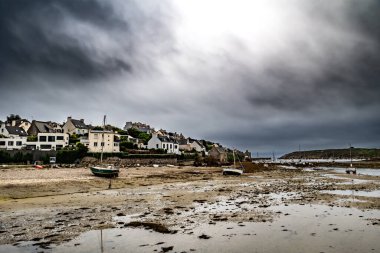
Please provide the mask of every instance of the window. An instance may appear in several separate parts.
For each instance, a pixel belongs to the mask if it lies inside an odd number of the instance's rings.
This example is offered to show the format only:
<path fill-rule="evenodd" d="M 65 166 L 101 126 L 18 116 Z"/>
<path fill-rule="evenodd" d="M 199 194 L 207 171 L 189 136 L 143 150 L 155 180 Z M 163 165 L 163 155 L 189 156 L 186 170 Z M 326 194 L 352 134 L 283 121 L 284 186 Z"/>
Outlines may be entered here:
<path fill-rule="evenodd" d="M 14 142 L 12 141 L 8 141 L 8 146 L 13 146 L 14 144 Z"/>
<path fill-rule="evenodd" d="M 170 144 L 170 149 L 172 149 L 172 144 Z"/>
<path fill-rule="evenodd" d="M 63 145 L 56 145 L 56 150 L 59 150 L 63 148 Z"/>
<path fill-rule="evenodd" d="M 104 142 L 101 142 L 101 146 L 104 146 Z"/>
<path fill-rule="evenodd" d="M 159 148 L 159 144 L 156 144 L 156 148 L 158 149 Z"/>
<path fill-rule="evenodd" d="M 42 142 L 46 142 L 46 138 L 47 140 L 46 136 L 39 136 L 39 141 Z"/>
<path fill-rule="evenodd" d="M 98 143 L 96 142 L 94 142 L 94 147 L 97 147 L 98 145 Z"/>
<path fill-rule="evenodd" d="M 115 148 L 117 146 L 119 146 L 118 143 L 114 143 Z"/>
<path fill-rule="evenodd" d="M 174 145 L 174 149 L 177 149 L 177 145 Z"/>
<path fill-rule="evenodd" d="M 16 146 L 22 146 L 22 142 L 20 141 L 16 141 Z"/>
<path fill-rule="evenodd" d="M 163 148 L 165 149 L 166 148 L 166 144 L 163 144 Z"/>
<path fill-rule="evenodd" d="M 0 146 L 5 146 L 6 144 L 6 142 L 4 141 L 0 141 Z"/>
<path fill-rule="evenodd" d="M 52 146 L 50 145 L 42 145 L 41 144 L 40 149 L 49 149 L 50 150 Z"/>
<path fill-rule="evenodd" d="M 55 136 L 48 136 L 48 142 L 55 142 Z"/>
<path fill-rule="evenodd" d="M 57 136 L 56 139 L 59 140 L 64 140 L 64 137 L 62 136 Z"/>

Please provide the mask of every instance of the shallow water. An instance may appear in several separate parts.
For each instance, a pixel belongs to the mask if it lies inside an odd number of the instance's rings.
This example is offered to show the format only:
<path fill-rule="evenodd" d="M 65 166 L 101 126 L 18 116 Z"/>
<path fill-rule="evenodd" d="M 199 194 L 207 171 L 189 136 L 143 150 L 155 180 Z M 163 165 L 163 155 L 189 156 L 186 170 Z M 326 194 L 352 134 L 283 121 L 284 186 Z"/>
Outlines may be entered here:
<path fill-rule="evenodd" d="M 237 223 L 219 222 L 215 225 L 202 224 L 191 230 L 181 230 L 176 234 L 162 234 L 139 228 L 108 229 L 102 231 L 104 252 L 160 252 L 162 247 L 173 246 L 173 252 L 191 251 L 200 252 L 324 252 L 380 252 L 380 226 L 372 225 L 370 218 L 380 218 L 380 211 L 376 210 L 361 211 L 357 209 L 353 209 L 337 207 L 331 207 L 320 205 L 280 205 L 269 208 L 274 212 L 279 213 L 274 222 L 251 222 Z M 101 252 L 100 247 L 101 243 L 99 230 L 84 233 L 77 238 L 71 241 L 58 246 L 52 246 L 51 252 L 69 252 L 73 253 L 80 252 L 86 253 Z M 17 247 L 6 245 L 0 246 L 0 252 L 21 252 L 37 252 L 42 250 L 26 242 L 25 246 Z M 212 237 L 208 240 L 197 238 L 202 234 Z"/>
<path fill-rule="evenodd" d="M 347 185 L 352 184 L 362 184 L 373 183 L 377 183 L 377 181 L 371 180 L 367 180 L 352 178 L 340 177 L 333 174 L 325 174 L 322 176 L 327 177 L 332 179 L 336 179 L 344 181 L 342 182 L 336 183 L 339 184 Z"/>
<path fill-rule="evenodd" d="M 325 191 L 321 191 L 321 193 L 335 194 L 340 195 L 360 196 L 367 197 L 371 197 L 380 198 L 380 190 L 370 191 L 364 191 L 346 190 L 327 190 Z"/>
<path fill-rule="evenodd" d="M 376 176 L 380 176 L 380 169 L 359 168 L 358 168 L 355 170 L 357 171 L 357 175 L 365 175 Z M 332 171 L 338 173 L 342 173 L 346 174 L 346 169 L 348 168 L 334 167 L 316 167 L 318 168 L 314 168 L 314 170 L 327 170 Z M 308 169 L 309 169 L 310 172 L 310 168 L 305 168 Z"/>

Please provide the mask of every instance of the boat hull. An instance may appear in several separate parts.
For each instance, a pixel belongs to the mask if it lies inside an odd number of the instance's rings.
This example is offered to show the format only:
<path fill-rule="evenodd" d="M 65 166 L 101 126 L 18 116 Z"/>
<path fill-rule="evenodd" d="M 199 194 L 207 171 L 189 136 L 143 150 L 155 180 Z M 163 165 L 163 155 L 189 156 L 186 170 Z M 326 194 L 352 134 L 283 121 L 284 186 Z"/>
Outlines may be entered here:
<path fill-rule="evenodd" d="M 113 169 L 108 168 L 96 167 L 90 167 L 91 171 L 95 176 L 104 177 L 118 177 L 119 175 L 119 169 L 117 169 L 111 168 Z"/>
<path fill-rule="evenodd" d="M 234 175 L 239 176 L 243 174 L 243 170 L 234 168 L 227 168 L 223 169 L 223 175 Z"/>

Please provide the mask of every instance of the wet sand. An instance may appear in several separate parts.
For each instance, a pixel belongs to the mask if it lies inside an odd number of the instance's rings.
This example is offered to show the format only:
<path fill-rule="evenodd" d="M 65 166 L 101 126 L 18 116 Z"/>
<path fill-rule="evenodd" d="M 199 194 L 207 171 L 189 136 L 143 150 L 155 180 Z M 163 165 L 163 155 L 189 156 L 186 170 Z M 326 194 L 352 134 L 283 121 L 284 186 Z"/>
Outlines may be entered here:
<path fill-rule="evenodd" d="M 146 224 L 158 224 L 177 236 L 199 232 L 201 227 L 206 225 L 228 230 L 228 226 L 238 227 L 265 226 L 287 220 L 290 212 L 314 205 L 322 208 L 344 208 L 353 212 L 375 211 L 375 216 L 358 218 L 363 223 L 357 222 L 362 230 L 371 229 L 371 233 L 380 234 L 380 218 L 377 214 L 380 209 L 380 196 L 358 196 L 355 192 L 380 190 L 380 178 L 376 176 L 360 175 L 344 175 L 329 171 L 306 171 L 299 169 L 277 169 L 245 174 L 240 177 L 220 175 L 222 168 L 169 167 L 153 168 L 149 167 L 122 169 L 120 177 L 112 181 L 112 187 L 108 190 L 109 180 L 92 176 L 91 172 L 87 168 L 65 169 L 51 169 L 37 170 L 33 168 L 7 169 L 0 169 L 0 246 L 0 252 L 9 252 L 10 247 L 21 249 L 26 242 L 36 248 L 44 249 L 64 245 L 83 233 L 99 229 L 120 229 L 137 231 L 154 228 L 154 226 L 129 227 L 130 222 L 138 222 Z M 352 194 L 342 195 L 325 192 L 336 190 L 352 190 Z M 213 238 L 198 238 L 199 234 L 196 239 L 212 242 L 218 235 Z M 213 252 L 219 248 L 214 246 L 203 252 Z M 247 246 L 236 248 L 236 252 L 244 252 Z M 315 216 L 315 221 L 322 221 L 322 216 Z M 369 246 L 378 245 L 375 239 Z M 147 237 L 147 245 L 154 244 Z M 214 231 L 208 227 L 205 233 Z M 277 245 L 284 245 L 279 240 Z M 293 230 L 298 234 L 302 231 Z M 138 251 L 144 251 L 141 246 Z M 146 252 L 152 252 L 152 247 Z"/>

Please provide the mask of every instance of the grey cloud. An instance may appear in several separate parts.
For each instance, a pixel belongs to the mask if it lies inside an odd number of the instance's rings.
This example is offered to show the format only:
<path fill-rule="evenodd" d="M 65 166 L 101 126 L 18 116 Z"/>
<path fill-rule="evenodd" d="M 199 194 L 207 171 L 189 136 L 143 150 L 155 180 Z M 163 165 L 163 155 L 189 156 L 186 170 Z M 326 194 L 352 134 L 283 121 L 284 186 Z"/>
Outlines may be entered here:
<path fill-rule="evenodd" d="M 166 30 L 165 24 L 158 22 L 153 18 L 146 18 L 146 9 L 133 1 L 124 1 L 125 9 L 119 10 L 116 4 L 121 2 L 95 1 L 84 0 L 80 1 L 60 0 L 46 1 L 31 1 L 2 1 L 0 11 L 0 78 L 24 72 L 46 72 L 50 74 L 62 75 L 66 78 L 94 79 L 103 78 L 108 75 L 134 71 L 135 68 L 140 69 L 142 64 L 148 65 L 150 61 L 149 55 L 143 55 L 148 51 L 140 51 L 144 44 L 153 45 L 151 39 L 164 39 L 169 33 L 163 35 L 159 33 Z M 158 11 L 156 15 L 162 15 Z M 156 29 L 157 33 L 151 32 Z M 144 22 L 140 21 L 144 18 Z"/>

